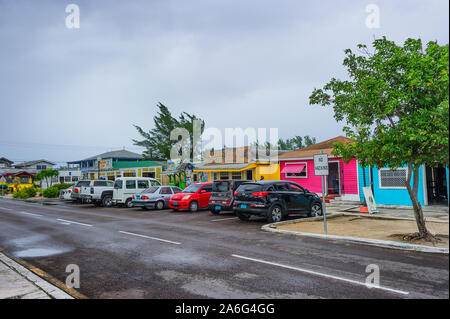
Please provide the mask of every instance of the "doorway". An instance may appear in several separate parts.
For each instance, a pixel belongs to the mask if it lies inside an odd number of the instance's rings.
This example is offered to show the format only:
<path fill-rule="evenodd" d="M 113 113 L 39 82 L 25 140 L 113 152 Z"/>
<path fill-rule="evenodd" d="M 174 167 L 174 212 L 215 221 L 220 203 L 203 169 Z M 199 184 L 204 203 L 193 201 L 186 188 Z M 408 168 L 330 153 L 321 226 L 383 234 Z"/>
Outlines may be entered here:
<path fill-rule="evenodd" d="M 329 169 L 329 174 L 327 177 L 328 194 L 331 195 L 339 195 L 340 193 L 340 181 L 339 166 L 339 162 L 330 162 L 328 163 Z"/>
<path fill-rule="evenodd" d="M 426 167 L 426 176 L 428 203 L 430 205 L 448 205 L 447 185 L 446 172 L 445 166 L 441 164 L 437 167 L 432 168 L 430 167 Z"/>

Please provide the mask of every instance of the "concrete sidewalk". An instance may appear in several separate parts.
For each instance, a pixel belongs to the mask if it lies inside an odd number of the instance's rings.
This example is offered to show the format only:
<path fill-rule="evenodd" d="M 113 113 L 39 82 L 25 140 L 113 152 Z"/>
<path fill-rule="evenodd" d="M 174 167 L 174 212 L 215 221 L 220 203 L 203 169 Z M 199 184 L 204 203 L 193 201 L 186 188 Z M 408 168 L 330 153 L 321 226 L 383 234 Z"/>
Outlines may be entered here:
<path fill-rule="evenodd" d="M 62 290 L 46 281 L 35 274 L 10 258 L 0 252 L 0 299 L 72 299 L 74 298 Z"/>

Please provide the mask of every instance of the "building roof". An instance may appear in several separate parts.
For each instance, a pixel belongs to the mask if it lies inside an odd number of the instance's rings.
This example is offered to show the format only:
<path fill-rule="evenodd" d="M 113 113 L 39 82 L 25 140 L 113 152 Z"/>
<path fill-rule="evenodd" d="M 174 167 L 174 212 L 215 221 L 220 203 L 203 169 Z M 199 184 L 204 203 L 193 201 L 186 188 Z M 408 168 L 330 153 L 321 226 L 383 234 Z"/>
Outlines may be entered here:
<path fill-rule="evenodd" d="M 8 163 L 10 165 L 14 163 L 14 162 L 9 160 L 4 157 L 1 157 L 0 160 L 0 162 Z"/>
<path fill-rule="evenodd" d="M 99 156 L 102 160 L 107 159 L 121 159 L 138 160 L 142 159 L 143 156 L 139 154 L 132 152 L 131 152 L 124 149 L 123 150 L 113 151 L 104 153 L 94 156 L 81 160 L 76 161 L 68 162 L 68 164 L 74 164 L 79 163 L 83 161 L 96 160 Z"/>
<path fill-rule="evenodd" d="M 15 175 L 13 176 L 22 175 L 33 175 L 37 174 L 37 171 L 33 170 L 27 170 L 11 168 L 7 168 L 3 169 L 0 169 L 0 177 L 2 176 L 6 176 Z"/>
<path fill-rule="evenodd" d="M 15 165 L 16 168 L 19 168 L 31 166 L 39 163 L 43 162 L 47 163 L 51 165 L 55 165 L 57 164 L 50 161 L 43 159 L 40 160 L 37 160 L 25 162 L 18 164 Z"/>
<path fill-rule="evenodd" d="M 113 162 L 113 167 L 114 169 L 129 168 L 136 168 L 147 167 L 160 166 L 162 165 L 153 161 L 121 161 L 119 162 Z"/>
<path fill-rule="evenodd" d="M 296 150 L 279 155 L 279 159 L 295 158 L 312 157 L 319 154 L 321 150 L 324 154 L 331 155 L 334 148 L 333 144 L 337 142 L 348 143 L 354 143 L 354 140 L 343 136 L 339 136 L 334 138 L 318 143 L 312 145 L 298 150 Z"/>

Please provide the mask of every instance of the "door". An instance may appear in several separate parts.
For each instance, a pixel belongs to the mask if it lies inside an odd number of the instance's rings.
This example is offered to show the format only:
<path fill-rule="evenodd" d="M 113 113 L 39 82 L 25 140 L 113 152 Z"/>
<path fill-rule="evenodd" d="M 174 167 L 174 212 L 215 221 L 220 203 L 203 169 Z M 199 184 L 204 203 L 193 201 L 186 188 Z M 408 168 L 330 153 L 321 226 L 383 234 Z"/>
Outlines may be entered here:
<path fill-rule="evenodd" d="M 440 164 L 439 166 L 434 168 L 426 167 L 426 177 L 427 185 L 428 205 L 448 205 L 447 186 L 446 170 L 444 166 Z"/>
<path fill-rule="evenodd" d="M 305 190 L 299 186 L 295 184 L 289 184 L 289 188 L 290 192 L 289 201 L 290 201 L 289 206 L 290 206 L 292 211 L 302 212 L 303 211 L 308 211 L 309 209 L 309 200 L 305 195 Z"/>
<path fill-rule="evenodd" d="M 212 189 L 212 185 L 204 185 L 199 191 L 199 206 L 205 208 L 203 207 L 208 207 L 209 200 L 211 196 Z"/>
<path fill-rule="evenodd" d="M 278 196 L 280 200 L 288 211 L 290 211 L 295 210 L 290 197 L 291 197 L 291 192 L 289 188 L 289 184 L 287 183 L 278 183 L 274 185 L 274 187 L 275 191 Z"/>
<path fill-rule="evenodd" d="M 162 187 L 160 190 L 160 194 L 163 199 L 165 203 L 165 206 L 168 207 L 170 199 L 173 194 L 172 189 L 169 187 Z"/>
<path fill-rule="evenodd" d="M 339 166 L 339 162 L 329 162 L 329 174 L 327 177 L 327 185 L 328 189 L 327 190 L 329 195 L 334 195 L 332 194 L 339 195 L 340 193 L 340 181 Z"/>

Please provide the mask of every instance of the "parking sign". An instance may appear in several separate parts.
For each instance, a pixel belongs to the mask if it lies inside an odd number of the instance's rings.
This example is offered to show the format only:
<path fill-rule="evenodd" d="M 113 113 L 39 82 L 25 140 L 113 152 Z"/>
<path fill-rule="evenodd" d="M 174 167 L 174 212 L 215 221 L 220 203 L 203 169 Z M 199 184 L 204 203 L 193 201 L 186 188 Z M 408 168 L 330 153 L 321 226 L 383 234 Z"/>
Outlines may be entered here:
<path fill-rule="evenodd" d="M 328 155 L 326 154 L 317 154 L 319 155 L 314 155 L 314 167 L 315 175 L 318 176 L 326 176 L 329 174 L 328 161 Z"/>

